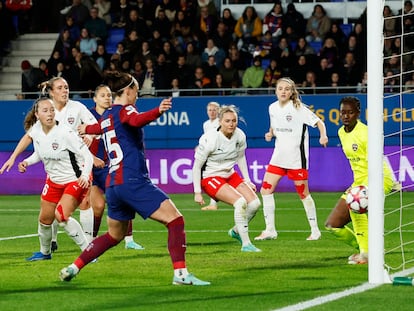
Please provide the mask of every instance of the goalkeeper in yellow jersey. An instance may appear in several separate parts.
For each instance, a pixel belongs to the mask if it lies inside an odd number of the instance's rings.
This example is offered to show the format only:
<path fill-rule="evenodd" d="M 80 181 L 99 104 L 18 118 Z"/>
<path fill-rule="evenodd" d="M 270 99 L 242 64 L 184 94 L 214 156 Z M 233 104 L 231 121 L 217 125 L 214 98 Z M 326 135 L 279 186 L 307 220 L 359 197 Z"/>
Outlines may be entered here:
<path fill-rule="evenodd" d="M 343 97 L 340 102 L 340 116 L 343 126 L 338 130 L 338 134 L 342 147 L 344 153 L 350 164 L 353 174 L 353 182 L 350 187 L 362 185 L 368 186 L 368 130 L 367 126 L 359 120 L 360 114 L 360 102 L 358 98 L 354 97 Z M 359 252 L 355 253 L 348 258 L 348 264 L 366 264 L 368 261 L 368 214 L 358 214 L 350 211 L 347 206 L 345 192 L 338 201 L 328 217 L 325 224 L 326 229 L 332 233 L 337 239 L 342 241 L 351 246 Z M 392 190 L 394 183 L 391 170 L 384 161 L 383 169 L 384 173 L 384 190 L 386 194 Z M 352 220 L 352 229 L 347 226 Z"/>

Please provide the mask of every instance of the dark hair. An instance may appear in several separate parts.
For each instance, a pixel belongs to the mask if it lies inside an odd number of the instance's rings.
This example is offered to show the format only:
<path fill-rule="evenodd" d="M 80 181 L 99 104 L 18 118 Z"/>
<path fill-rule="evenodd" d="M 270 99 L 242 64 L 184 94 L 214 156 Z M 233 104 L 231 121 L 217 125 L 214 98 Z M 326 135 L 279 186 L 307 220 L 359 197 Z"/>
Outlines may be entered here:
<path fill-rule="evenodd" d="M 116 96 L 121 96 L 124 90 L 128 87 L 133 88 L 136 82 L 136 84 L 138 84 L 135 78 L 131 75 L 127 73 L 116 71 L 109 71 L 105 73 L 105 80 L 104 84 L 106 84 L 112 91 L 115 95 Z"/>
<path fill-rule="evenodd" d="M 360 102 L 360 101 L 357 97 L 351 96 L 346 96 L 348 97 L 343 97 L 340 101 L 340 105 L 343 104 L 349 104 L 354 106 L 358 111 L 359 112 L 361 111 Z"/>

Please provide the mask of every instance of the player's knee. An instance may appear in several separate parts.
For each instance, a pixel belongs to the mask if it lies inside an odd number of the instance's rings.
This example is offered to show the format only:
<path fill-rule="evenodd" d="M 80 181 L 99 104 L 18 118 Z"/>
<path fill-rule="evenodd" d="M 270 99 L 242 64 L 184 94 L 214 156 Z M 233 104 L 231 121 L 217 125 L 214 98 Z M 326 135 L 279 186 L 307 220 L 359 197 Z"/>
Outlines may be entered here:
<path fill-rule="evenodd" d="M 243 197 L 241 197 L 237 199 L 233 205 L 236 209 L 245 209 L 247 206 L 247 202 L 245 198 Z"/>
<path fill-rule="evenodd" d="M 260 200 L 257 198 L 247 204 L 248 209 L 253 212 L 256 212 L 259 208 L 261 204 Z"/>
<path fill-rule="evenodd" d="M 295 185 L 295 187 L 296 191 L 302 201 L 304 199 L 308 196 L 305 194 L 305 184 L 298 184 L 300 185 Z M 311 195 L 307 195 L 309 196 Z"/>

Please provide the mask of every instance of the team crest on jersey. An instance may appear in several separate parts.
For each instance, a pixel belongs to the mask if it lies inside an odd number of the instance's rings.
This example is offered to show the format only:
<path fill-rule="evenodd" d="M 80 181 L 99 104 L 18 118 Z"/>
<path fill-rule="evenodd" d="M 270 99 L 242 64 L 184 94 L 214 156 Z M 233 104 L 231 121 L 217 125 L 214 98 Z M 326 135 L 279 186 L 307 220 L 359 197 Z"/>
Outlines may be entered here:
<path fill-rule="evenodd" d="M 353 145 L 352 143 L 352 149 L 353 151 L 357 151 L 358 149 L 358 144 L 354 143 Z"/>
<path fill-rule="evenodd" d="M 75 118 L 73 117 L 69 117 L 67 120 L 69 124 L 72 124 L 70 125 L 74 124 L 75 120 Z"/>
<path fill-rule="evenodd" d="M 291 115 L 287 115 L 286 118 L 287 121 L 290 122 L 292 121 L 292 116 Z"/>
<path fill-rule="evenodd" d="M 52 148 L 53 150 L 57 150 L 59 146 L 60 145 L 56 142 L 52 143 Z"/>

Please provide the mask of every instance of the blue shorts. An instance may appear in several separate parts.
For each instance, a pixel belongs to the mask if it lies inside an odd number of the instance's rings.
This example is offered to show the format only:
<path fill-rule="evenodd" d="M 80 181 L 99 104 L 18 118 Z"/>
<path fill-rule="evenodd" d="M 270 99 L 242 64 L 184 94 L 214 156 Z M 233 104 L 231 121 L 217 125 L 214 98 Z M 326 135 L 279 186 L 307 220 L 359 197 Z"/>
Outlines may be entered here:
<path fill-rule="evenodd" d="M 109 170 L 108 166 L 104 168 L 94 168 L 92 171 L 93 177 L 92 181 L 92 185 L 99 187 L 103 192 L 105 192 L 105 188 L 106 178 L 108 174 Z"/>
<path fill-rule="evenodd" d="M 108 216 L 113 219 L 122 221 L 134 219 L 135 217 L 135 213 L 137 213 L 144 219 L 148 218 L 151 215 L 159 208 L 162 202 L 169 198 L 167 194 L 157 187 L 149 180 L 142 183 L 129 183 L 120 185 L 112 186 L 106 189 L 106 195 L 108 210 Z"/>

